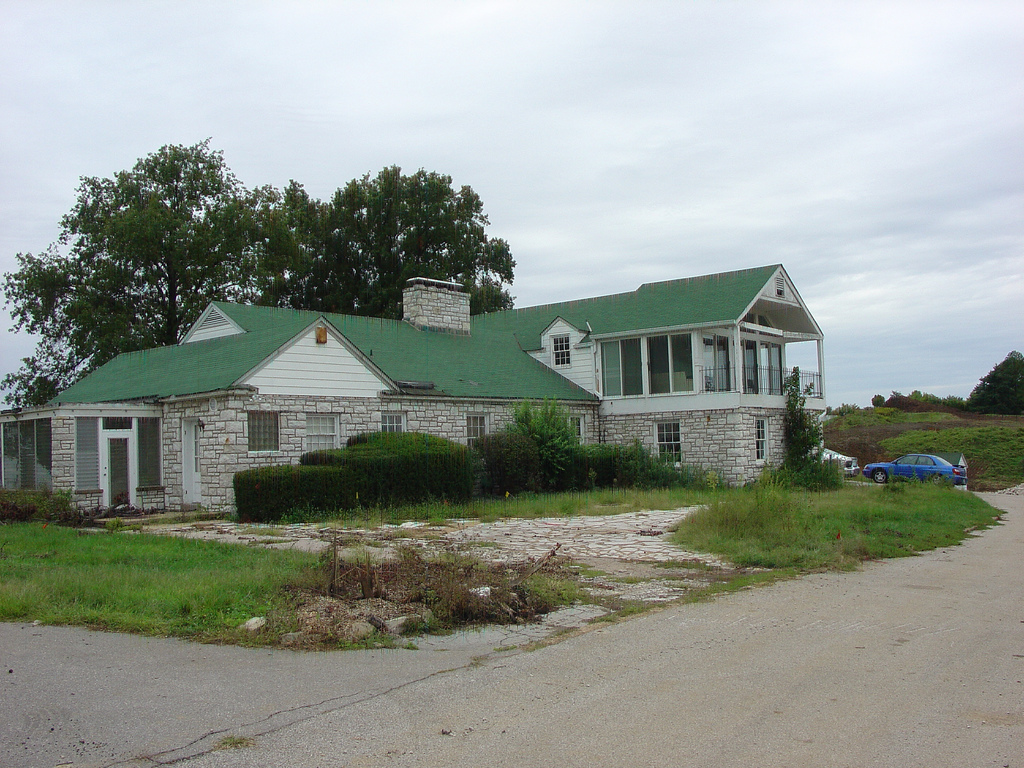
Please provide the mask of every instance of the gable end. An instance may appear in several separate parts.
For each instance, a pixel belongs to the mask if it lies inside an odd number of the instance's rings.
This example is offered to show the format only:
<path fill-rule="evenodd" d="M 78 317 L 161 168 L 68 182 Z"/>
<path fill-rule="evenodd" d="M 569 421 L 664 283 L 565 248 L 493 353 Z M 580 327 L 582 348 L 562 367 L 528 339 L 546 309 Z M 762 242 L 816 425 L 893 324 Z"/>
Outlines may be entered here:
<path fill-rule="evenodd" d="M 183 344 L 244 333 L 244 330 L 240 327 L 215 305 L 210 304 L 179 344 Z"/>

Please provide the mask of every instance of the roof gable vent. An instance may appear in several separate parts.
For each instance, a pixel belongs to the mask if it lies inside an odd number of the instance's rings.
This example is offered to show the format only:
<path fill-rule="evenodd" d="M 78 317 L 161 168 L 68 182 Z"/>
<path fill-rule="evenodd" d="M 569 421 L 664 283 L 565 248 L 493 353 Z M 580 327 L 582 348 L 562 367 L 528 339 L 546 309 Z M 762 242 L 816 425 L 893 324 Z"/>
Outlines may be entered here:
<path fill-rule="evenodd" d="M 214 305 L 210 305 L 197 322 L 189 331 L 181 342 L 182 344 L 233 335 L 244 332 L 230 318 Z"/>
<path fill-rule="evenodd" d="M 786 283 L 785 278 L 781 275 L 777 275 L 775 279 L 775 292 L 777 297 L 784 298 L 786 295 Z"/>

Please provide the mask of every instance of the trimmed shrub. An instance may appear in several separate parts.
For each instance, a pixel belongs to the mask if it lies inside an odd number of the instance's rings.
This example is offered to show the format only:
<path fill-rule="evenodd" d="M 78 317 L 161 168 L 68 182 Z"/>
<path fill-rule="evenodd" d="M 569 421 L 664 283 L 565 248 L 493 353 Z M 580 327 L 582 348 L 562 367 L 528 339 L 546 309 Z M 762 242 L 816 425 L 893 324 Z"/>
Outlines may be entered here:
<path fill-rule="evenodd" d="M 272 522 L 279 520 L 295 508 L 307 508 L 332 510 L 356 507 L 356 484 L 351 469 L 345 466 L 299 466 L 287 465 L 255 468 L 236 473 L 233 480 L 237 513 L 241 521 Z"/>
<path fill-rule="evenodd" d="M 474 481 L 474 469 L 472 457 L 468 448 L 445 439 L 419 433 L 373 433 L 364 441 L 355 442 L 344 451 L 343 464 L 352 470 L 362 504 L 387 505 L 414 503 L 433 500 L 464 501 L 471 497 Z"/>
<path fill-rule="evenodd" d="M 586 490 L 609 487 L 616 485 L 618 476 L 618 467 L 623 447 L 609 444 L 590 444 L 578 446 L 573 456 L 572 475 L 572 488 L 579 490 Z"/>
<path fill-rule="evenodd" d="M 354 508 L 358 506 L 384 506 L 418 503 L 431 500 L 463 501 L 471 498 L 474 476 L 472 459 L 468 448 L 441 438 L 415 433 L 371 433 L 351 438 L 349 447 L 338 450 L 309 452 L 301 456 L 299 466 L 279 466 L 247 470 L 236 474 L 234 480 L 236 506 L 240 519 L 266 522 L 280 519 L 295 509 L 330 511 Z"/>
<path fill-rule="evenodd" d="M 539 454 L 536 442 L 529 436 L 508 432 L 501 432 L 483 436 L 476 441 L 474 449 L 482 463 L 482 486 L 484 491 L 495 495 L 514 494 L 526 491 L 537 491 L 540 486 L 540 465 Z"/>

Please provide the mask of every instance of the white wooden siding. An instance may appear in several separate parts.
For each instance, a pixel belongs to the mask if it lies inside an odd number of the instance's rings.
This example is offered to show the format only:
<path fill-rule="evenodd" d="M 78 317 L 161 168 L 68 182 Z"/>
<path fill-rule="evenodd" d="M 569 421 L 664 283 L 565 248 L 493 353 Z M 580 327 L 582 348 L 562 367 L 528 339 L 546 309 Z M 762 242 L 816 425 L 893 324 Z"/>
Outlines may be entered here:
<path fill-rule="evenodd" d="M 786 303 L 797 306 L 801 305 L 792 283 L 788 279 L 783 270 L 778 269 L 764 287 L 760 293 L 760 297 L 776 302 Z M 778 295 L 778 290 L 781 286 L 783 295 Z"/>
<path fill-rule="evenodd" d="M 315 340 L 315 328 L 310 328 L 294 341 L 280 351 L 241 383 L 256 387 L 261 394 L 357 397 L 374 397 L 388 386 L 369 369 L 332 333 L 328 332 L 326 344 L 317 344 Z"/>
<path fill-rule="evenodd" d="M 594 344 L 589 342 L 584 346 L 578 346 L 585 334 L 559 318 L 546 329 L 541 337 L 542 349 L 530 352 L 531 356 L 588 391 L 596 393 L 596 366 L 594 358 Z M 552 336 L 568 335 L 570 347 L 570 366 L 555 366 Z"/>

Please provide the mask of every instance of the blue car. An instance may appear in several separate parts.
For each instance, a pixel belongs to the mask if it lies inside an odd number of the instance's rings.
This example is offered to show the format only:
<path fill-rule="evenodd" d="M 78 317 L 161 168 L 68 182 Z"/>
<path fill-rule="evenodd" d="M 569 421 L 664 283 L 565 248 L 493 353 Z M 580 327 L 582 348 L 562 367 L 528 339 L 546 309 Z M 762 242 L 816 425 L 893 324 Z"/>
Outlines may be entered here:
<path fill-rule="evenodd" d="M 928 480 L 932 478 L 945 478 L 958 486 L 967 484 L 967 476 L 963 468 L 952 464 L 941 457 L 929 454 L 907 454 L 889 462 L 870 463 L 863 468 L 863 475 L 880 484 L 884 484 L 892 477 L 909 479 Z"/>

